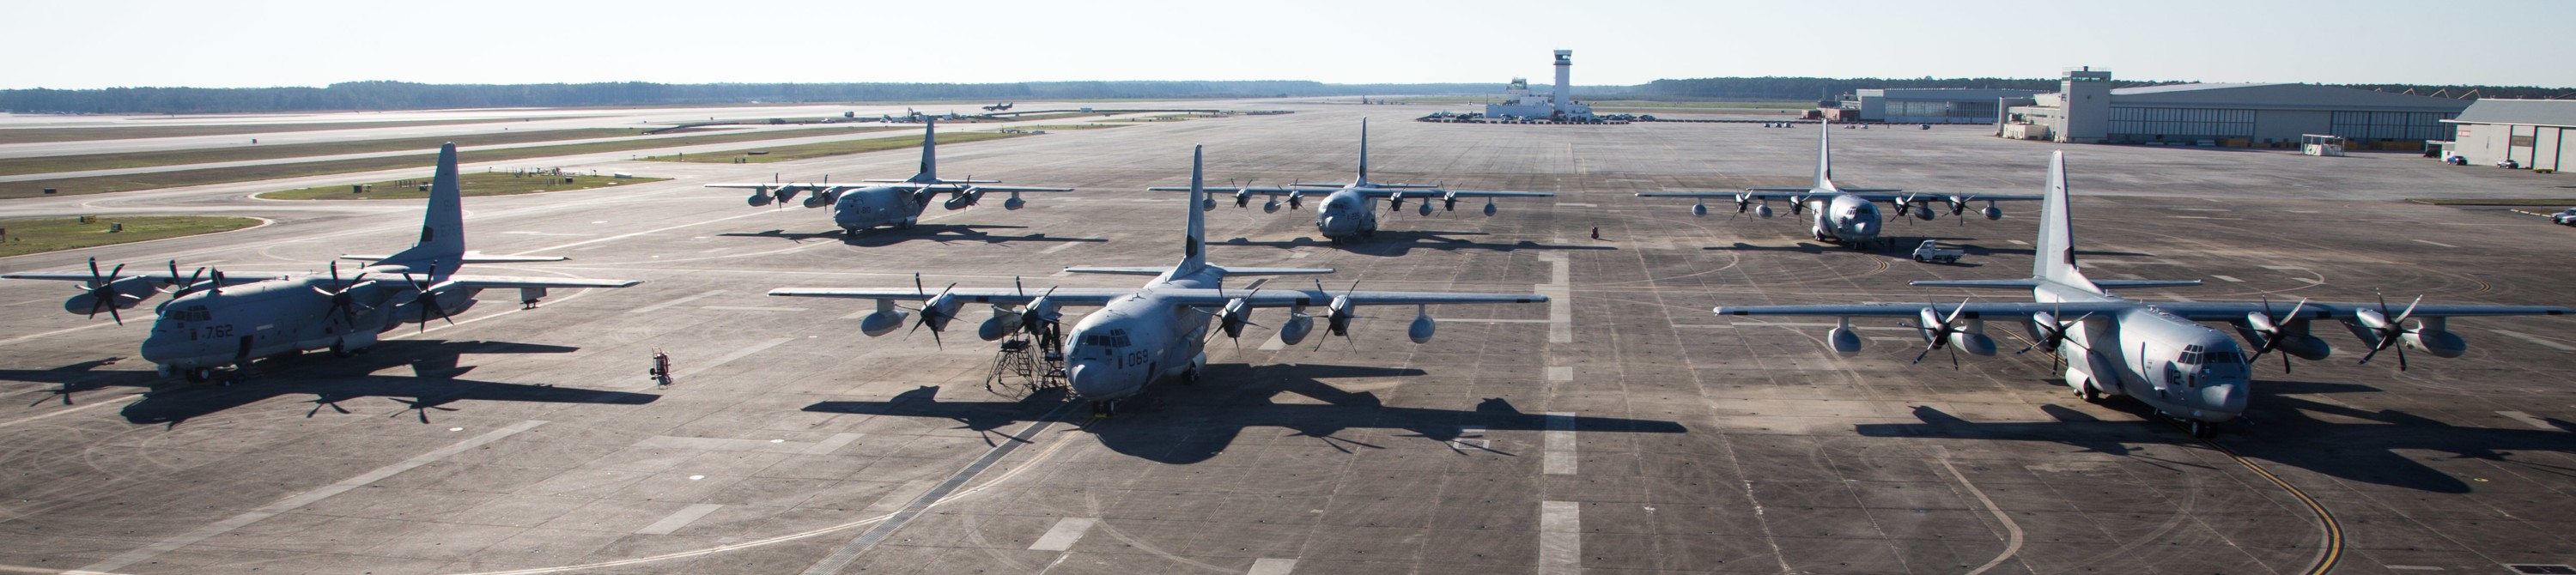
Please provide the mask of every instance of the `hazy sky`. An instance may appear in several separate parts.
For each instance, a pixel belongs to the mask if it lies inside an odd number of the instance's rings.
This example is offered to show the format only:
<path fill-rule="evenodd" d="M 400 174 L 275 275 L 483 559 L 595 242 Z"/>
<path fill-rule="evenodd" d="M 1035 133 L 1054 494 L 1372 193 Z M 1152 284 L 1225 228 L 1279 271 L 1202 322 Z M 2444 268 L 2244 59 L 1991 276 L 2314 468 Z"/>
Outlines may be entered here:
<path fill-rule="evenodd" d="M 769 0 L 738 2 L 467 0 L 433 2 L 96 0 L 15 2 L 0 20 L 0 88 L 52 87 L 321 85 L 358 79 L 441 83 L 652 82 L 994 82 L 1052 80 L 1313 80 L 1338 83 L 1550 81 L 1549 50 L 1575 49 L 1575 83 L 1593 85 L 1711 76 L 2053 77 L 2065 67 L 2090 65 L 2127 79 L 2576 86 L 2576 65 L 2567 65 L 2567 22 L 2576 21 L 2576 0 L 2429 2 L 2423 0 L 2048 2 L 1942 0 L 1794 2 L 1560 0 L 1167 2 L 1108 0 L 904 2 Z"/>

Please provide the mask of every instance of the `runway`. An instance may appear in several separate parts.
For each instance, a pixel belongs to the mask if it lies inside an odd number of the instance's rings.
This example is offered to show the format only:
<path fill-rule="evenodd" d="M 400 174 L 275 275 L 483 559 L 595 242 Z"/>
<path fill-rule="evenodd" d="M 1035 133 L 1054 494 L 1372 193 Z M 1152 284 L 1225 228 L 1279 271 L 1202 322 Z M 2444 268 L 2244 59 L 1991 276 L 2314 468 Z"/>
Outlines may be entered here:
<path fill-rule="evenodd" d="M 1031 198 L 1028 209 L 933 210 L 919 229 L 842 235 L 821 210 L 752 206 L 707 182 L 910 176 L 918 153 L 900 150 L 759 165 L 646 163 L 584 156 L 563 165 L 676 179 L 607 189 L 465 199 L 469 250 L 571 256 L 571 262 L 472 266 L 476 273 L 641 279 L 637 288 L 559 293 L 523 312 L 498 292 L 453 325 L 403 326 L 369 356 L 269 359 L 244 384 L 207 387 L 157 377 L 134 354 L 149 321 L 110 328 L 61 310 L 61 283 L 0 280 L 0 571 L 144 573 L 2209 573 L 2513 572 L 2506 565 L 2576 563 L 2576 438 L 2576 326 L 2561 318 L 2467 318 L 2450 323 L 2472 346 L 2466 357 L 2356 366 L 2358 343 L 2327 327 L 2340 353 L 2287 374 L 2263 357 L 2249 416 L 2209 445 L 2150 418 L 2136 402 L 2087 403 L 2066 393 L 2043 354 L 1943 358 L 1910 366 L 1920 342 L 1904 327 L 1856 322 L 1870 347 L 1853 359 L 1827 353 L 1821 324 L 1729 321 L 1710 306 L 2015 298 L 2013 293 L 1907 288 L 1907 279 L 2007 279 L 2028 275 L 2037 207 L 2005 205 L 2004 220 L 1889 222 L 1891 234 L 1960 246 L 1959 266 L 1814 244 L 1798 219 L 1690 215 L 1688 202 L 1632 193 L 1804 184 L 1815 132 L 1739 125 L 1524 126 L 1411 123 L 1436 107 L 1263 102 L 1296 114 L 1199 119 L 941 146 L 941 176 L 1081 189 Z M 2122 292 L 2133 299 L 2400 301 L 2565 305 L 2576 231 L 2508 211 L 2412 205 L 2406 196 L 2557 197 L 2569 179 L 2384 154 L 2319 159 L 2279 151 L 2069 146 L 2076 235 L 2088 275 L 2108 279 L 2205 278 L 2208 286 Z M 1374 242 L 1332 247 L 1313 234 L 1311 211 L 1220 208 L 1208 214 L 1210 261 L 1234 266 L 1338 268 L 1327 288 L 1549 293 L 1552 304 L 1432 307 L 1438 338 L 1409 344 L 1402 309 L 1355 322 L 1350 341 L 1322 336 L 1287 346 L 1266 327 L 1209 346 L 1212 367 L 1198 385 L 1162 384 L 1102 421 L 1055 395 L 987 391 L 994 347 L 969 335 L 989 311 L 970 305 L 943 338 L 860 335 L 866 302 L 762 297 L 774 287 L 968 286 L 1134 287 L 1143 278 L 1060 274 L 1064 265 L 1155 266 L 1179 258 L 1182 196 L 1141 190 L 1186 182 L 1190 144 L 1206 145 L 1209 183 L 1343 180 L 1352 174 L 1361 117 L 1371 118 L 1371 180 L 1560 194 L 1450 212 L 1390 214 Z M 0 203 L 0 216 L 167 213 L 259 215 L 276 223 L 240 232 L 0 259 L 0 272 L 70 270 L 84 263 L 316 272 L 334 255 L 398 250 L 417 235 L 418 204 L 261 202 L 245 195 L 304 184 L 279 181 Z M 1929 192 L 2038 193 L 2051 144 L 1993 139 L 1980 127 L 1835 131 L 1837 182 Z M 653 349 L 670 352 L 681 377 L 664 388 L 644 376 Z"/>

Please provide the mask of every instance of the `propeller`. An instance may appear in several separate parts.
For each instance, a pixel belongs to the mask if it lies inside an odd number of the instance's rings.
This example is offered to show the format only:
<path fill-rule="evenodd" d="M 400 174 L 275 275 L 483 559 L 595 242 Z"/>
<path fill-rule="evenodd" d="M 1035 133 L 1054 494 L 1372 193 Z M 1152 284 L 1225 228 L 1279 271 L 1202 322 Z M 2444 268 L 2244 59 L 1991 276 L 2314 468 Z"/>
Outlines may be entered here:
<path fill-rule="evenodd" d="M 122 325 L 121 315 L 118 311 L 120 299 L 130 297 L 113 288 L 112 284 L 118 279 L 125 264 L 118 264 L 102 278 L 95 257 L 89 259 L 89 266 L 92 277 L 90 284 L 78 288 L 86 293 L 92 299 L 88 317 L 94 319 L 95 315 L 102 307 L 108 312 L 118 325 Z"/>
<path fill-rule="evenodd" d="M 316 286 L 313 290 L 332 299 L 331 307 L 326 311 L 326 315 L 338 315 L 346 325 L 354 329 L 354 317 L 356 304 L 350 291 L 365 281 L 366 273 L 361 272 L 346 283 L 342 282 L 338 273 L 336 261 L 330 263 L 331 289 Z"/>
<path fill-rule="evenodd" d="M 171 294 L 174 299 L 192 291 L 199 280 L 209 269 L 201 266 L 188 275 L 184 282 L 179 280 L 180 276 L 177 271 L 174 259 L 167 262 L 169 268 L 170 276 L 169 283 L 165 285 L 164 291 Z"/>
<path fill-rule="evenodd" d="M 1968 333 L 1954 324 L 1964 313 L 1967 301 L 1963 300 L 1962 304 L 1945 317 L 1939 315 L 1935 306 L 1928 304 L 1920 310 L 1918 315 L 1921 325 L 1906 325 L 1915 329 L 1927 342 L 1925 347 L 1911 363 L 1918 364 L 1934 350 L 1950 349 L 1950 341 L 1953 334 Z M 1949 354 L 1956 370 L 1959 366 L 1955 349 L 1951 349 Z"/>
<path fill-rule="evenodd" d="M 2360 364 L 2366 364 L 2381 351 L 2395 346 L 2401 371 L 2407 370 L 2406 354 L 2399 340 L 2409 331 L 2403 326 L 2422 299 L 2420 295 L 2392 320 L 2387 317 L 2388 308 L 2383 294 L 2378 299 L 2378 308 L 2375 313 L 2368 309 L 2358 310 L 2356 314 L 2365 328 L 2377 336 L 2375 342 L 2369 342 L 2373 348 L 2360 360 Z"/>
<path fill-rule="evenodd" d="M 1249 284 L 1250 291 L 1242 297 L 1230 298 L 1217 312 L 1200 312 L 1208 313 L 1218 321 L 1220 333 L 1233 340 L 1236 347 L 1240 349 L 1240 335 L 1245 326 L 1265 327 L 1250 320 L 1251 307 L 1249 300 L 1257 295 L 1267 278 Z M 1217 287 L 1220 297 L 1225 297 L 1223 285 L 1219 283 Z"/>
<path fill-rule="evenodd" d="M 2246 318 L 2247 332 L 2261 336 L 2257 341 L 2257 348 L 2247 359 L 2249 365 L 2265 354 L 2279 350 L 2287 338 L 2285 324 L 2277 323 L 2264 312 L 2252 312 Z M 2297 321 L 2309 300 L 2303 297 L 2285 317 L 2292 321 Z M 2281 357 L 2284 364 L 2284 374 L 2289 373 L 2293 370 L 2289 355 L 2285 353 Z M 2267 294 L 2262 298 L 2263 310 L 2271 310 Z"/>
<path fill-rule="evenodd" d="M 425 284 L 412 276 L 408 269 L 400 273 L 412 290 L 412 301 L 406 303 L 418 303 L 420 309 L 416 323 L 420 325 L 418 330 L 425 333 L 427 320 L 434 314 L 439 318 L 451 325 L 456 324 L 443 309 L 435 292 L 446 284 Z M 437 260 L 431 260 L 427 277 L 434 280 L 439 266 Z M 222 276 L 218 275 L 217 280 L 219 284 Z"/>
<path fill-rule="evenodd" d="M 1021 308 L 1021 330 L 1034 334 L 1047 326 L 1060 324 L 1062 315 L 1051 299 L 1052 293 L 1056 290 L 1056 286 L 1052 286 Z M 1020 279 L 1015 277 L 1015 290 L 1021 295 L 1026 295 L 1020 284 Z"/>
<path fill-rule="evenodd" d="M 1362 317 L 1355 314 L 1355 305 L 1350 299 L 1360 281 L 1355 279 L 1343 295 L 1332 298 L 1329 303 L 1326 317 L 1328 334 L 1344 337 L 1355 350 L 1356 342 L 1348 332 L 1351 322 Z M 1318 292 L 1324 291 L 1319 279 L 1316 280 Z M 1319 339 L 1317 349 L 1320 349 L 1323 340 Z"/>
<path fill-rule="evenodd" d="M 954 313 L 950 309 L 953 305 L 948 295 L 956 284 L 952 283 L 936 296 L 927 297 L 922 306 L 913 310 L 919 312 L 920 318 L 906 335 L 916 332 L 925 325 L 931 325 L 935 345 L 944 350 L 944 342 L 939 335 L 949 316 Z M 928 296 L 920 275 L 916 273 L 916 289 L 918 294 Z"/>
<path fill-rule="evenodd" d="M 2043 345 L 2053 350 L 2068 342 L 2067 326 L 2081 324 L 2094 314 L 2088 312 L 2070 321 L 2061 322 L 2057 319 L 2062 313 L 2062 307 L 2051 312 L 2034 313 L 2031 319 L 2034 331 L 2030 344 L 2014 353 L 2020 355 Z"/>

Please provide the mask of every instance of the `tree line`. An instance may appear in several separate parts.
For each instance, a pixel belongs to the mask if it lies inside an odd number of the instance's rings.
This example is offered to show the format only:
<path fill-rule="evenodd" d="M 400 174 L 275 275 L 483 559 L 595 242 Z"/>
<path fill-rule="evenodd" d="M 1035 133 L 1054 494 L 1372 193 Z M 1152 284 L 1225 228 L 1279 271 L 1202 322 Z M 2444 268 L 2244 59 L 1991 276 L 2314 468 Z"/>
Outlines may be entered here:
<path fill-rule="evenodd" d="M 2032 90 L 2054 92 L 2060 87 L 2057 79 L 1977 78 L 1926 78 L 1908 79 L 1789 77 L 1724 77 L 1687 79 L 1660 79 L 1637 87 L 1637 96 L 1653 99 L 1815 100 L 1830 99 L 1862 89 L 1894 88 L 1963 88 Z M 2457 98 L 2465 96 L 2488 98 L 2548 99 L 2576 99 L 2576 88 L 2558 88 L 2519 86 L 2377 84 L 2324 84 L 2334 87 Z M 2183 84 L 2192 82 L 2149 80 L 2114 80 L 2113 88 Z"/>

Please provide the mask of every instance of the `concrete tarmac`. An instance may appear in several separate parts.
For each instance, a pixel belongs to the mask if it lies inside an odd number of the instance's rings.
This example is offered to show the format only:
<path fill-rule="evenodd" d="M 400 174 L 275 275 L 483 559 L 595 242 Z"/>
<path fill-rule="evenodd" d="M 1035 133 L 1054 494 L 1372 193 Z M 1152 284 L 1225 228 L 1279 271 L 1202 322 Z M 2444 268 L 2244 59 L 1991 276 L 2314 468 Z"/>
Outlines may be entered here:
<path fill-rule="evenodd" d="M 2007 206 L 2004 220 L 1890 222 L 1897 236 L 1939 238 L 1969 251 L 1958 266 L 1816 245 L 1798 220 L 1690 216 L 1687 203 L 1632 192 L 1802 184 L 1815 133 L 1744 125 L 1490 126 L 1405 122 L 1432 107 L 1282 104 L 1297 114 L 1193 120 L 963 144 L 941 149 L 942 175 L 1083 190 L 1035 197 L 1026 210 L 932 211 L 919 229 L 842 235 L 820 210 L 745 206 L 742 193 L 700 184 L 827 173 L 848 179 L 909 176 L 917 153 L 901 150 L 761 165 L 577 163 L 679 179 L 609 189 L 466 199 L 470 250 L 571 256 L 567 263 L 470 266 L 469 272 L 646 280 L 634 289 L 565 291 L 524 312 L 499 293 L 451 324 L 401 328 L 367 356 L 265 359 L 248 382 L 220 387 L 159 378 L 134 355 L 150 308 L 130 310 L 127 327 L 62 313 L 63 284 L 0 280 L 0 571 L 156 573 L 2096 573 L 2513 572 L 2507 564 L 2576 564 L 2576 386 L 2560 366 L 2576 355 L 2576 326 L 2563 318 L 2471 318 L 2450 323 L 2473 347 L 2464 357 L 2355 365 L 2357 343 L 2326 327 L 2341 353 L 2286 374 L 2264 357 L 2249 420 L 2198 442 L 2122 400 L 2091 404 L 2066 394 L 2043 354 L 1925 359 L 1910 329 L 1859 322 L 1870 348 L 1850 359 L 1825 351 L 1822 324 L 1732 321 L 1709 314 L 1712 305 L 2013 299 L 2015 294 L 1907 288 L 1905 280 L 2024 277 L 2037 206 Z M 2367 301 L 2376 294 L 2431 302 L 2566 305 L 2571 230 L 2502 210 L 2419 206 L 2397 197 L 2562 195 L 2575 180 L 2383 154 L 2317 159 L 2276 151 L 2069 146 L 2079 245 L 2095 278 L 2206 278 L 2209 286 L 2125 292 L 2138 299 Z M 1351 337 L 1281 345 L 1268 328 L 1209 345 L 1212 368 L 1198 385 L 1164 384 L 1100 421 L 1058 392 L 986 385 L 994 347 L 969 335 L 988 312 L 972 306 L 936 346 L 925 333 L 868 339 L 855 328 L 866 302 L 762 297 L 772 287 L 945 285 L 1125 287 L 1142 278 L 1061 275 L 1063 265 L 1161 266 L 1179 257 L 1180 195 L 1140 190 L 1186 182 L 1190 144 L 1206 144 L 1210 180 L 1278 183 L 1349 178 L 1361 116 L 1372 117 L 1372 179 L 1561 194 L 1423 215 L 1389 214 L 1376 240 L 1349 247 L 1318 242 L 1309 211 L 1221 208 L 1209 214 L 1211 260 L 1228 265 L 1337 268 L 1327 287 L 1553 293 L 1551 305 L 1438 307 L 1438 339 L 1406 343 L 1402 309 L 1357 322 Z M 0 259 L 0 271 L 73 270 L 84 262 L 315 272 L 335 254 L 399 250 L 416 235 L 417 203 L 310 204 L 242 199 L 285 182 L 0 203 L 9 213 L 257 213 L 275 224 L 225 234 Z M 1993 139 L 1977 127 L 1835 131 L 1844 185 L 2036 194 L 2051 144 Z M 675 357 L 677 385 L 657 387 L 643 373 L 655 348 Z"/>

